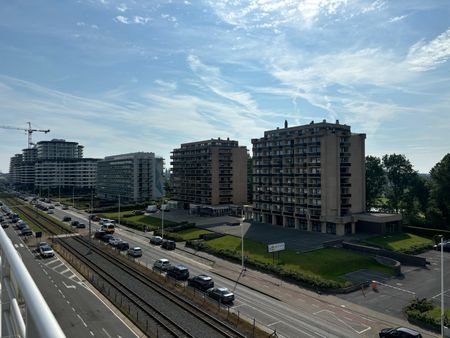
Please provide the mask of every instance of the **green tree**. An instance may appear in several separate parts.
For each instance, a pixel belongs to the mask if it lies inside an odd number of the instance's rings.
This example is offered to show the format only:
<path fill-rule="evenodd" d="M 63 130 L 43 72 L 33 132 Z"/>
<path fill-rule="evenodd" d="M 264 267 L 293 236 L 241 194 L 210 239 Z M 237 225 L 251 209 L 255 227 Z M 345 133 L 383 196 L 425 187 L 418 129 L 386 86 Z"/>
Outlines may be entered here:
<path fill-rule="evenodd" d="M 410 162 L 404 155 L 397 154 L 383 155 L 383 166 L 386 172 L 387 182 L 388 180 L 387 196 L 389 200 L 389 205 L 390 209 L 396 212 L 399 212 L 402 206 L 402 202 L 409 202 L 405 200 L 406 195 L 411 189 L 413 181 L 417 175 L 417 172 L 413 170 L 412 164 Z"/>
<path fill-rule="evenodd" d="M 439 214 L 441 219 L 438 225 L 450 227 L 450 154 L 446 154 L 440 162 L 439 162 L 431 169 L 430 173 L 432 182 L 431 195 L 432 203 L 433 217 L 435 221 L 439 220 Z"/>
<path fill-rule="evenodd" d="M 379 198 L 383 195 L 384 188 L 386 181 L 386 179 L 381 160 L 380 158 L 373 156 L 367 156 L 366 159 L 366 210 L 369 211 L 373 207 L 378 206 L 376 203 Z"/>

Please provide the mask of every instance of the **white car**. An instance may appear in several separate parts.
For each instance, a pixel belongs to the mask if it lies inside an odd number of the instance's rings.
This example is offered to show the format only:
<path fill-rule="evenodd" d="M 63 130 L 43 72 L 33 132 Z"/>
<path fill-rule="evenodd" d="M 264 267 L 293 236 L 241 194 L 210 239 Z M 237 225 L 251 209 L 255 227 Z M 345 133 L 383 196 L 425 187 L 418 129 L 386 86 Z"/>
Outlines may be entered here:
<path fill-rule="evenodd" d="M 167 259 L 163 258 L 156 261 L 155 262 L 153 266 L 153 268 L 158 270 L 165 271 L 171 266 L 170 261 Z"/>
<path fill-rule="evenodd" d="M 112 246 L 117 246 L 118 244 L 118 243 L 122 242 L 122 239 L 121 239 L 117 237 L 113 237 L 109 240 L 109 244 Z"/>
<path fill-rule="evenodd" d="M 43 245 L 40 245 L 39 250 L 40 254 L 43 258 L 52 257 L 54 256 L 54 252 L 52 248 L 47 244 Z"/>

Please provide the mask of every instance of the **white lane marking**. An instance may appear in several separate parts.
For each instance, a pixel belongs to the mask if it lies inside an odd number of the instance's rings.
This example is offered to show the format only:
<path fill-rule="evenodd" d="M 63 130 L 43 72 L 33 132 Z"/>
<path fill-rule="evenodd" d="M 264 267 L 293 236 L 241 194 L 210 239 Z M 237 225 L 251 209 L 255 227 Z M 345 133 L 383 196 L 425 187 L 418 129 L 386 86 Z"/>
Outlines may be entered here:
<path fill-rule="evenodd" d="M 19 246 L 23 248 L 25 246 L 21 243 L 19 243 Z"/>
<path fill-rule="evenodd" d="M 86 323 L 78 313 L 77 316 L 86 328 L 87 328 L 87 324 Z"/>
<path fill-rule="evenodd" d="M 67 304 L 70 305 L 70 301 L 66 300 Z"/>
<path fill-rule="evenodd" d="M 105 328 L 102 328 L 102 331 L 110 338 L 112 338 L 110 334 L 107 332 Z"/>
<path fill-rule="evenodd" d="M 76 289 L 76 286 L 74 285 L 67 285 L 64 281 L 62 282 L 66 288 L 70 289 L 71 288 Z"/>
<path fill-rule="evenodd" d="M 55 259 L 46 263 L 45 265 L 48 266 L 60 260 L 57 258 L 55 258 Z"/>
<path fill-rule="evenodd" d="M 74 307 L 73 306 L 72 309 L 75 313 L 76 311 Z"/>
<path fill-rule="evenodd" d="M 16 243 L 13 245 L 17 248 L 15 249 L 19 248 L 18 244 Z"/>
<path fill-rule="evenodd" d="M 43 269 L 44 274 L 48 275 L 47 271 Z"/>
<path fill-rule="evenodd" d="M 315 331 L 314 332 L 315 334 L 321 337 L 326 338 L 326 336 L 322 335 Z"/>
<path fill-rule="evenodd" d="M 367 328 L 361 331 L 360 331 L 356 333 L 361 334 L 371 329 L 371 327 L 367 327 Z"/>
<path fill-rule="evenodd" d="M 281 321 L 276 321 L 276 322 L 269 324 L 266 325 L 269 326 L 269 327 L 277 324 L 283 322 Z"/>
<path fill-rule="evenodd" d="M 64 263 L 60 263 L 60 264 L 52 268 L 53 269 L 55 270 L 62 266 L 66 266 L 65 265 Z"/>
<path fill-rule="evenodd" d="M 319 308 L 321 307 L 315 304 L 310 304 L 313 306 L 317 308 Z"/>
<path fill-rule="evenodd" d="M 91 336 L 94 336 L 94 334 L 91 330 L 90 332 Z"/>
<path fill-rule="evenodd" d="M 71 270 L 68 268 L 67 268 L 63 271 L 59 273 L 61 274 L 65 274 L 67 272 Z"/>
<path fill-rule="evenodd" d="M 344 316 L 343 318 L 349 321 L 354 321 L 352 319 Z"/>

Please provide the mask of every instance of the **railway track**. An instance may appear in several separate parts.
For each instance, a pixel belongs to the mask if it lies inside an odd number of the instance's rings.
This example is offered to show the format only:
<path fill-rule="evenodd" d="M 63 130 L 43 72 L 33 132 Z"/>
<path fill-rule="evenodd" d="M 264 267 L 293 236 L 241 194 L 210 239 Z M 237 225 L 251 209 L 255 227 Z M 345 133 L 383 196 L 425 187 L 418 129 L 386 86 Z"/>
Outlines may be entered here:
<path fill-rule="evenodd" d="M 89 245 L 86 239 L 78 236 L 69 238 L 57 238 L 58 243 L 98 275 L 120 295 L 127 298 L 133 305 L 137 309 L 150 321 L 159 328 L 157 334 L 160 337 L 245 337 L 245 335 L 185 299 L 178 294 L 150 279 L 142 272 L 130 265 L 124 257 L 115 257 L 95 245 Z M 28 219 L 52 234 L 68 233 L 68 230 L 50 218 L 46 217 L 42 220 L 43 216 L 37 217 L 33 213 L 28 205 L 22 203 L 18 208 Z M 92 250 L 92 255 L 85 255 L 88 249 Z"/>

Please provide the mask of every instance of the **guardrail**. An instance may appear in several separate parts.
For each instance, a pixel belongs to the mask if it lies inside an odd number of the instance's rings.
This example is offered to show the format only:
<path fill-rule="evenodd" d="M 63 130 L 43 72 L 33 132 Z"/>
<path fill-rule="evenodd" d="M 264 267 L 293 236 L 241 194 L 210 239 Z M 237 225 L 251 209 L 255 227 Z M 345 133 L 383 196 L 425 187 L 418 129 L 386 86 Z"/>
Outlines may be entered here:
<path fill-rule="evenodd" d="M 8 337 L 33 338 L 64 338 L 66 337 L 25 266 L 21 258 L 3 229 L 0 227 L 1 290 L 1 337 Z"/>

